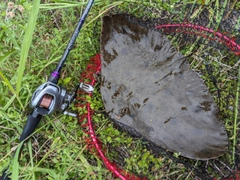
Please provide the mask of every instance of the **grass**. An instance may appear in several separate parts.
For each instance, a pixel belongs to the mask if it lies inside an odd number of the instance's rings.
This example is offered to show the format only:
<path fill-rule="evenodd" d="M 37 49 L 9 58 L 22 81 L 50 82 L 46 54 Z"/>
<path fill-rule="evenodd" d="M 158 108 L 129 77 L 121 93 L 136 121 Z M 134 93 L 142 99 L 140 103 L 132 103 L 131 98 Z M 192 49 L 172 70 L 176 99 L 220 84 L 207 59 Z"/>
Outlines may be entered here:
<path fill-rule="evenodd" d="M 239 125 L 239 121 L 238 123 L 239 117 L 239 112 L 238 108 L 235 108 L 234 115 L 233 131 L 233 155 L 232 154 L 233 159 L 233 163 L 235 161 L 235 157 L 237 142 L 237 138 L 234 138 L 235 137 L 237 137 L 237 129 Z M 238 69 L 238 80 L 236 92 L 235 103 L 235 107 L 238 107 L 239 103 L 239 99 L 240 85 L 240 66 Z"/>
<path fill-rule="evenodd" d="M 25 34 L 24 37 L 22 44 L 20 56 L 20 59 L 17 71 L 18 72 L 17 76 L 16 91 L 17 95 L 19 95 L 19 91 L 20 92 L 23 79 L 24 69 L 25 71 L 25 66 L 27 61 L 27 57 L 29 52 L 30 47 L 32 43 L 32 39 L 34 32 L 36 24 L 38 14 L 39 10 L 40 0 L 36 0 L 33 5 L 29 20 L 24 33 Z"/>
<path fill-rule="evenodd" d="M 13 173 L 13 179 L 76 179 L 113 179 L 112 175 L 97 157 L 88 152 L 84 142 L 85 136 L 75 119 L 57 114 L 47 117 L 42 120 L 31 141 L 24 147 L 19 163 L 15 159 L 11 161 L 13 149 L 18 145 L 18 140 L 26 120 L 27 115 L 30 111 L 29 102 L 32 94 L 39 85 L 46 81 L 50 73 L 55 67 L 62 54 L 67 43 L 71 36 L 80 15 L 86 4 L 86 0 L 81 2 L 36 0 L 37 1 L 19 0 L 15 2 L 13 9 L 8 7 L 6 2 L 0 2 L 0 8 L 1 12 L 0 17 L 0 80 L 0 125 L 1 129 L 0 136 L 0 171 L 7 167 L 10 162 L 12 162 L 10 169 Z M 102 142 L 109 159 L 115 161 L 126 170 L 142 176 L 148 176 L 150 180 L 160 178 L 165 179 L 193 179 L 194 175 L 193 169 L 188 169 L 180 163 L 164 155 L 155 156 L 147 147 L 145 143 L 116 128 L 103 114 L 103 106 L 100 93 L 95 93 L 91 102 L 96 112 L 93 119 L 96 125 L 96 133 Z M 203 45 L 197 51 L 196 55 L 190 61 L 192 66 L 196 71 L 201 72 L 203 78 L 214 96 L 219 107 L 230 138 L 230 152 L 220 160 L 228 158 L 228 162 L 233 162 L 235 158 L 236 146 L 239 142 L 239 116 L 237 107 L 239 106 L 239 72 L 234 68 L 237 58 L 225 52 L 212 49 L 205 49 Z M 63 70 L 61 83 L 69 89 L 73 89 L 78 81 L 79 75 L 85 68 L 89 58 L 99 52 L 99 41 L 101 29 L 100 17 L 117 4 L 122 11 L 131 11 L 135 16 L 143 17 L 146 13 L 145 9 L 164 9 L 172 11 L 174 6 L 180 0 L 171 0 L 168 4 L 158 0 L 157 6 L 149 0 L 137 1 L 127 0 L 123 1 L 97 0 L 94 5 L 69 57 Z M 202 0 L 182 1 L 189 4 L 199 3 L 207 5 L 213 19 L 217 19 L 218 24 L 223 17 L 222 11 L 217 9 L 221 1 Z M 224 90 L 220 99 L 217 95 L 217 90 L 211 79 L 212 75 L 217 81 L 219 86 Z M 197 48 L 191 45 L 178 48 L 184 54 L 189 54 Z M 224 0 L 224 7 L 240 8 L 239 3 Z M 204 51 L 213 52 L 205 61 L 201 61 L 201 56 L 196 56 Z M 193 12 L 192 18 L 198 17 L 199 13 L 204 10 L 203 5 Z M 211 77 L 206 71 L 206 63 L 210 64 L 212 71 Z M 221 174 L 209 166 L 209 171 L 217 175 Z M 202 165 L 197 161 L 192 161 L 194 167 Z M 147 15 L 157 17 L 152 11 L 147 11 Z M 8 17 L 8 12 L 14 12 L 14 17 Z M 19 11 L 19 5 L 24 6 L 24 11 Z M 179 159 L 178 153 L 174 158 Z M 215 26 L 216 30 L 219 24 Z"/>

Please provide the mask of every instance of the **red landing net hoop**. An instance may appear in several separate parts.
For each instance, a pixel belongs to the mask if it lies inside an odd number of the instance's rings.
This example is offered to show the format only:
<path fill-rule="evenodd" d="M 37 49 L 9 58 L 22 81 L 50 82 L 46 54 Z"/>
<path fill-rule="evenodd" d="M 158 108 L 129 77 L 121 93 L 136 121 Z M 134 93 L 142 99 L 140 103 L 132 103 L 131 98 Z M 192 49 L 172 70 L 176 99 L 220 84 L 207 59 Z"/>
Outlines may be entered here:
<path fill-rule="evenodd" d="M 108 169 L 113 173 L 115 177 L 119 178 L 122 180 L 141 180 L 145 179 L 146 180 L 145 178 L 141 179 L 132 174 L 130 174 L 119 168 L 114 163 L 110 162 L 108 158 L 104 155 L 104 153 L 102 149 L 101 143 L 96 136 L 93 126 L 92 121 L 92 116 L 94 111 L 90 108 L 90 103 L 85 101 L 87 100 L 79 95 L 77 98 L 78 102 L 79 100 L 83 102 L 83 104 L 77 104 L 77 107 L 86 107 L 87 113 L 79 117 L 79 122 L 80 122 L 84 132 L 89 135 L 87 140 L 86 138 L 86 143 L 89 150 L 100 158 L 104 163 L 107 168 Z M 98 73 L 100 73 L 101 65 L 100 54 L 97 54 L 97 55 L 91 58 L 89 63 L 87 66 L 86 71 L 81 74 L 80 78 L 80 82 L 82 82 L 87 80 L 90 82 L 84 82 L 94 86 L 97 79 L 95 78 Z M 87 94 L 83 92 L 79 92 L 80 95 L 84 95 L 86 96 Z M 87 118 L 87 123 L 84 123 L 84 119 L 85 121 Z M 90 97 L 92 97 L 92 94 L 89 94 Z"/>
<path fill-rule="evenodd" d="M 85 107 L 88 113 L 79 116 L 79 121 L 83 130 L 88 136 L 86 142 L 88 149 L 102 160 L 107 168 L 109 170 L 113 173 L 116 178 L 120 178 L 122 180 L 147 180 L 147 178 L 140 178 L 128 173 L 121 169 L 115 164 L 111 162 L 104 154 L 101 143 L 97 137 L 94 130 L 94 126 L 92 123 L 92 116 L 94 112 L 90 107 L 90 103 L 86 101 L 86 95 L 92 96 L 92 94 L 87 94 L 79 90 L 77 99 L 80 103 L 75 106 L 80 107 Z M 222 43 L 226 45 L 236 56 L 240 56 L 240 45 L 236 43 L 234 39 L 230 38 L 219 32 L 215 32 L 214 30 L 197 25 L 191 24 L 165 24 L 154 27 L 158 29 L 162 29 L 168 32 L 173 32 L 193 34 L 211 40 L 218 40 Z M 87 66 L 85 71 L 81 73 L 80 82 L 87 83 L 94 86 L 96 82 L 96 75 L 100 73 L 101 67 L 101 63 L 100 54 L 98 54 L 91 58 Z M 240 180 L 240 170 L 238 170 L 235 177 L 236 180 Z M 224 178 L 224 180 L 234 180 L 234 178 Z M 203 33 L 208 33 L 214 36 L 213 37 L 208 35 Z M 187 29 L 191 29 L 193 31 L 188 31 Z M 217 180 L 214 177 L 213 180 Z M 85 119 L 87 121 L 85 124 Z"/>

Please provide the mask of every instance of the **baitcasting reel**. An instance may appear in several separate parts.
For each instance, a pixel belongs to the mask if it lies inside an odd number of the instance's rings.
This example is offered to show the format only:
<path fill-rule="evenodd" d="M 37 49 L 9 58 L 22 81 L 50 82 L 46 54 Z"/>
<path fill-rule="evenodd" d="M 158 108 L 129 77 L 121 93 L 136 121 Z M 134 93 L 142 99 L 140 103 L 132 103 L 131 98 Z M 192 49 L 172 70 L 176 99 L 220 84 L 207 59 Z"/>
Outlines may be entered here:
<path fill-rule="evenodd" d="M 68 56 L 79 33 L 88 14 L 95 0 L 89 0 L 86 8 L 83 13 L 71 38 L 64 52 L 62 57 L 57 66 L 50 76 L 47 82 L 39 86 L 33 94 L 30 105 L 33 109 L 32 113 L 28 115 L 27 121 L 22 133 L 20 137 L 20 141 L 23 144 L 34 131 L 43 116 L 49 115 L 55 112 L 60 112 L 66 115 L 71 115 L 69 116 L 77 117 L 77 115 L 73 113 L 67 112 L 66 110 L 75 99 L 76 98 L 76 94 L 79 88 L 83 90 L 88 93 L 92 93 L 94 89 L 91 85 L 80 83 L 76 88 L 75 92 L 71 93 L 67 92 L 66 89 L 57 85 L 58 81 L 60 78 L 61 70 Z M 10 180 L 10 176 L 9 167 L 7 167 L 3 172 L 0 180 Z M 21 152 L 22 148 L 20 145 L 15 152 L 19 150 L 19 154 Z M 15 156 L 16 152 L 14 155 Z"/>
<path fill-rule="evenodd" d="M 76 90 L 72 93 L 68 93 L 65 88 L 59 86 L 51 82 L 46 82 L 37 88 L 32 97 L 30 106 L 34 109 L 32 116 L 37 118 L 37 115 L 49 115 L 57 111 L 70 116 L 76 117 L 78 115 L 71 113 L 67 112 L 66 110 L 74 100 L 76 96 L 76 92 L 77 92 L 79 88 L 88 93 L 92 93 L 94 89 L 92 86 L 87 84 L 81 83 L 77 86 Z"/>
<path fill-rule="evenodd" d="M 77 86 L 75 91 L 72 93 L 68 93 L 65 88 L 63 88 L 49 81 L 39 86 L 33 94 L 30 105 L 33 109 L 32 115 L 28 115 L 28 118 L 26 124 L 20 137 L 20 141 L 25 141 L 26 138 L 32 134 L 43 116 L 49 115 L 57 111 L 62 113 L 73 117 L 77 117 L 77 114 L 66 111 L 70 104 L 75 100 L 77 91 L 79 90 L 79 88 L 88 93 L 91 93 L 95 90 L 92 86 L 87 84 L 81 83 Z"/>

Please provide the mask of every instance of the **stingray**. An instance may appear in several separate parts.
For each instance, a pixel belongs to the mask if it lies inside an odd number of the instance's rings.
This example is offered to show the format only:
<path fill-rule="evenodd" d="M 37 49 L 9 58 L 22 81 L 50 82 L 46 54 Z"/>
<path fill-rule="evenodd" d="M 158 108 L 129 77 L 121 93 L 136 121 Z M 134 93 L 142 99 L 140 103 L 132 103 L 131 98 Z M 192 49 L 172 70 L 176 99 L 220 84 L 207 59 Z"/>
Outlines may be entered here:
<path fill-rule="evenodd" d="M 172 152 L 176 152 L 183 156 L 194 159 L 206 160 L 216 158 L 224 154 L 228 149 L 228 137 L 222 121 L 219 117 L 219 111 L 207 87 L 197 73 L 192 70 L 187 60 L 173 46 L 168 38 L 159 31 L 141 26 L 137 23 L 130 22 L 126 16 L 117 14 L 116 15 L 104 16 L 102 22 L 101 47 L 101 73 L 102 77 L 101 88 L 101 93 L 105 109 L 112 120 L 128 129 L 130 133 L 134 132 L 155 145 Z"/>

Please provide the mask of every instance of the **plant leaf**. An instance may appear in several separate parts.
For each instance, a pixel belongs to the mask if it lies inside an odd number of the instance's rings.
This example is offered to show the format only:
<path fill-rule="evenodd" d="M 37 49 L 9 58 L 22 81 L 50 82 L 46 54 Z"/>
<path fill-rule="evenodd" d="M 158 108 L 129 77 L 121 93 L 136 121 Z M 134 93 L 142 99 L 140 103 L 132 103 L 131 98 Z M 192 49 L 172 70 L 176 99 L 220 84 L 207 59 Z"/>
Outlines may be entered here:
<path fill-rule="evenodd" d="M 4 62 L 7 58 L 11 56 L 11 54 L 12 54 L 17 50 L 12 50 L 7 52 L 2 56 L 0 58 L 0 64 Z"/>
<path fill-rule="evenodd" d="M 15 91 L 13 87 L 9 81 L 0 70 L 0 77 L 2 80 L 7 86 L 10 90 L 15 96 L 13 97 L 16 97 L 20 104 L 22 109 L 24 108 L 22 103 L 18 96 L 16 91 Z M 10 106 L 9 102 L 4 108 L 4 110 L 6 106 L 9 107 Z M 13 101 L 13 99 L 10 100 Z"/>
<path fill-rule="evenodd" d="M 40 2 L 40 0 L 35 0 L 33 5 L 29 20 L 26 28 L 24 37 L 23 42 L 21 49 L 21 53 L 18 70 L 18 74 L 16 88 L 16 92 L 18 96 L 20 90 L 23 79 L 23 74 L 25 69 L 25 65 L 27 60 L 27 58 L 31 43 L 32 43 L 32 39 L 34 31 L 36 24 L 36 22 L 39 10 Z"/>
<path fill-rule="evenodd" d="M 21 142 L 17 148 L 16 153 L 13 160 L 13 167 L 11 179 L 16 179 L 16 180 L 20 178 L 18 177 L 19 171 L 19 162 L 18 162 L 20 150 L 24 142 Z"/>

